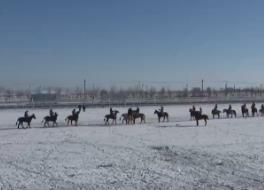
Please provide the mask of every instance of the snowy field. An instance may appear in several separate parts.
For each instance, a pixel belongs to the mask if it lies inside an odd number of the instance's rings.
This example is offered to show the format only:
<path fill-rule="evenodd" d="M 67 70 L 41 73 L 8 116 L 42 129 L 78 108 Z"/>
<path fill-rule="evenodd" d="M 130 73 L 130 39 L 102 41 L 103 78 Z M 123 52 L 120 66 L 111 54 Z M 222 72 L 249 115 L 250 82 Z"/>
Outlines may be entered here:
<path fill-rule="evenodd" d="M 165 106 L 165 111 L 170 113 L 170 122 L 162 123 L 157 123 L 157 119 L 153 112 L 159 107 L 142 107 L 140 111 L 146 114 L 146 124 L 126 125 L 121 124 L 104 126 L 103 116 L 109 112 L 109 108 L 95 108 L 87 109 L 86 112 L 81 112 L 79 126 L 75 127 L 66 126 L 64 119 L 71 113 L 71 109 L 59 109 L 55 110 L 59 115 L 59 126 L 54 128 L 43 128 L 41 122 L 44 116 L 48 114 L 48 110 L 40 109 L 30 110 L 30 114 L 35 112 L 37 119 L 32 121 L 32 129 L 16 129 L 15 123 L 17 118 L 24 114 L 24 110 L 1 110 L 0 139 L 0 189 L 46 189 L 169 189 L 264 189 L 264 117 L 241 119 L 240 105 L 232 105 L 237 110 L 239 117 L 235 119 L 210 119 L 206 128 L 201 120 L 200 127 L 195 127 L 195 122 L 189 120 L 189 106 Z M 203 105 L 203 111 L 209 115 L 214 105 Z M 121 113 L 126 112 L 127 108 L 117 108 Z M 229 105 L 218 105 L 219 109 L 227 108 Z"/>

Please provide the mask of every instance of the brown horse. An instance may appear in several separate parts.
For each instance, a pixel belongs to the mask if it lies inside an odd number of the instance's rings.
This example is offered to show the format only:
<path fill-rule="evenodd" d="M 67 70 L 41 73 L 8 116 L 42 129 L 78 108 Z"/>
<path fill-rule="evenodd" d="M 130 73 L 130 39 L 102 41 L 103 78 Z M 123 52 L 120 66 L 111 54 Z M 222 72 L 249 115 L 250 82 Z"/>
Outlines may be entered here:
<path fill-rule="evenodd" d="M 116 124 L 117 122 L 116 123 L 117 115 L 119 112 L 120 111 L 115 110 L 115 112 L 114 110 L 112 114 L 109 114 L 105 115 L 104 122 L 105 120 L 105 124 L 109 124 L 109 120 L 112 119 L 113 120 L 112 124 Z"/>
<path fill-rule="evenodd" d="M 156 110 L 155 110 L 154 114 L 157 114 L 158 118 L 158 122 L 160 122 L 160 119 L 163 118 L 163 122 L 164 122 L 166 118 L 167 122 L 169 121 L 169 114 L 167 112 L 163 112 Z"/>
<path fill-rule="evenodd" d="M 79 125 L 78 124 L 78 122 L 80 111 L 81 110 L 78 111 L 72 115 L 69 115 L 68 118 L 67 116 L 65 120 L 67 123 L 68 126 L 70 122 L 72 126 L 73 124 L 72 125 L 73 121 L 75 122 L 75 126 Z"/>
<path fill-rule="evenodd" d="M 199 120 L 204 120 L 205 124 L 206 127 L 207 124 L 207 120 L 209 119 L 207 115 L 203 114 L 200 113 L 202 112 L 196 111 L 195 110 L 194 115 L 196 121 L 196 125 L 199 126 Z"/>
<path fill-rule="evenodd" d="M 58 115 L 55 111 L 54 115 L 50 116 L 48 116 L 44 117 L 44 118 L 42 122 L 43 123 L 44 121 L 44 127 L 49 126 L 49 122 L 52 122 L 54 127 L 56 125 L 57 127 L 57 119 Z"/>

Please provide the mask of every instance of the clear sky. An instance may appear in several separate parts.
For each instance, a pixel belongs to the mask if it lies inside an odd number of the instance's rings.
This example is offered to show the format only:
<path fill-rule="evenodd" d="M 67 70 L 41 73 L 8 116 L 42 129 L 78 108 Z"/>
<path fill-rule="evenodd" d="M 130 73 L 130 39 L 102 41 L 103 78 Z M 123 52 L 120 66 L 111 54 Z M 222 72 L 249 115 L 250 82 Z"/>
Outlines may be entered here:
<path fill-rule="evenodd" d="M 264 1 L 260 0 L 0 0 L 0 86 L 9 85 L 23 85 L 32 84 L 69 86 L 80 84 L 83 79 L 87 79 L 87 84 L 103 84 L 110 85 L 133 82 L 133 81 L 174 83 L 182 84 L 189 81 L 198 81 L 203 78 L 208 82 L 215 83 L 226 80 L 231 81 L 255 83 L 264 83 L 263 73 L 264 69 Z"/>

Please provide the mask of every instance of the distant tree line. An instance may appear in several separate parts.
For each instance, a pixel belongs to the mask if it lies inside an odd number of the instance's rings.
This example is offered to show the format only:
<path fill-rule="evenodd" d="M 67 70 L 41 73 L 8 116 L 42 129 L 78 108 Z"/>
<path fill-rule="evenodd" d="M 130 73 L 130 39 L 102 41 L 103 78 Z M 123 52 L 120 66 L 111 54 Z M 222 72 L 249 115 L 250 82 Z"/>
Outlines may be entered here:
<path fill-rule="evenodd" d="M 139 100 L 151 100 L 158 99 L 156 100 L 169 99 L 181 98 L 218 97 L 243 97 L 264 96 L 264 90 L 258 87 L 236 88 L 222 88 L 218 89 L 209 87 L 203 89 L 199 87 L 195 87 L 190 89 L 186 88 L 179 90 L 173 90 L 169 88 L 162 87 L 158 88 L 154 87 L 145 88 L 139 85 L 125 88 L 120 88 L 113 86 L 108 89 L 96 87 L 89 89 L 85 90 L 79 87 L 69 89 L 65 88 L 55 87 L 37 87 L 33 89 L 25 89 L 23 90 L 11 89 L 0 87 L 0 97 L 2 102 L 22 99 L 31 99 L 33 95 L 37 95 L 39 94 L 43 96 L 43 94 L 51 95 L 55 95 L 58 100 L 70 100 L 105 101 L 103 102 L 112 101 L 117 101 L 124 102 L 130 99 Z"/>

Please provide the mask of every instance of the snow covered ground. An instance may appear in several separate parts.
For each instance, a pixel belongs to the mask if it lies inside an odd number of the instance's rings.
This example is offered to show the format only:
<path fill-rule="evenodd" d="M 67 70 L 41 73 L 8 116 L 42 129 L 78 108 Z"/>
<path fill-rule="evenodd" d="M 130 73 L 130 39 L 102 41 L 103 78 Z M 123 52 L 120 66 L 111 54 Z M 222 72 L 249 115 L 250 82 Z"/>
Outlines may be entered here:
<path fill-rule="evenodd" d="M 157 119 L 153 112 L 159 107 L 142 107 L 140 111 L 146 114 L 147 124 L 104 126 L 103 116 L 109 112 L 109 108 L 98 108 L 88 109 L 80 114 L 80 126 L 76 127 L 65 126 L 65 117 L 71 113 L 71 109 L 61 109 L 55 110 L 59 115 L 59 126 L 55 128 L 42 128 L 41 121 L 49 110 L 30 110 L 31 113 L 36 113 L 37 119 L 32 122 L 32 129 L 16 129 L 15 123 L 17 118 L 23 114 L 24 110 L 1 110 L 0 137 L 0 189 L 141 189 L 264 189 L 264 117 L 250 118 L 244 119 L 240 117 L 236 119 L 210 119 L 206 128 L 201 121 L 201 126 L 196 127 L 194 121 L 189 121 L 189 106 L 166 106 L 164 110 L 170 113 L 170 123 L 157 123 Z M 204 112 L 209 114 L 214 105 L 202 105 Z M 232 105 L 236 110 L 240 113 L 240 105 Z M 114 108 L 124 113 L 128 108 Z M 219 105 L 220 110 L 229 105 Z"/>

